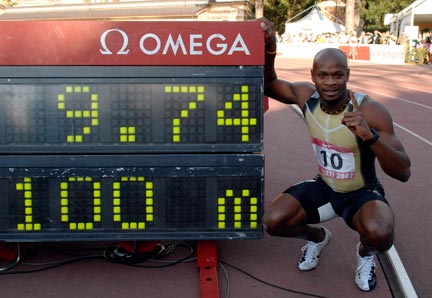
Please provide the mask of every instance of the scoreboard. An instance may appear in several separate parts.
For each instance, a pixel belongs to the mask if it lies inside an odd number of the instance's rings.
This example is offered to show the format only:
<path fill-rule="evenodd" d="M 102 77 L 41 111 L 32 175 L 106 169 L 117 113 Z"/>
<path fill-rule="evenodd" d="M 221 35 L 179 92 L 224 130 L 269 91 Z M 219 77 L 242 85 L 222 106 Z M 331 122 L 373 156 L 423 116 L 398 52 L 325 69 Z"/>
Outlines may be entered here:
<path fill-rule="evenodd" d="M 89 239 L 113 240 L 262 238 L 263 180 L 263 84 L 264 38 L 257 22 L 189 22 L 25 21 L 2 21 L 0 25 L 0 241 L 84 240 Z"/>
<path fill-rule="evenodd" d="M 130 67 L 80 67 L 26 67 L 18 69 L 9 67 L 0 67 L 0 152 L 30 153 L 119 152 L 217 151 L 224 150 L 245 152 L 259 150 L 262 146 L 262 68 L 249 68 L 219 67 L 211 69 L 204 67 Z"/>

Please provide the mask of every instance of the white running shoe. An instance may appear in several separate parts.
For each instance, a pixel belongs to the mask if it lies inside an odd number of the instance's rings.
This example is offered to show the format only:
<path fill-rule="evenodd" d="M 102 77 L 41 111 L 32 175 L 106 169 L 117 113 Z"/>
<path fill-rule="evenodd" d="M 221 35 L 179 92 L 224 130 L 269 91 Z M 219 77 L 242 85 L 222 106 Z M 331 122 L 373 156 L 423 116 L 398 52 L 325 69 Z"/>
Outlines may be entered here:
<path fill-rule="evenodd" d="M 374 256 L 369 256 L 361 257 L 358 252 L 360 246 L 360 242 L 357 246 L 357 268 L 355 272 L 355 281 L 357 285 L 361 290 L 365 291 L 369 291 L 373 289 L 376 285 L 377 281 L 376 276 L 376 266 Z"/>
<path fill-rule="evenodd" d="M 301 249 L 303 253 L 301 258 L 298 264 L 298 268 L 303 271 L 312 270 L 318 266 L 319 259 L 321 251 L 329 242 L 331 237 L 331 234 L 329 230 L 322 226 L 321 228 L 325 231 L 325 237 L 323 241 L 318 243 L 313 242 L 309 240 L 306 245 Z"/>

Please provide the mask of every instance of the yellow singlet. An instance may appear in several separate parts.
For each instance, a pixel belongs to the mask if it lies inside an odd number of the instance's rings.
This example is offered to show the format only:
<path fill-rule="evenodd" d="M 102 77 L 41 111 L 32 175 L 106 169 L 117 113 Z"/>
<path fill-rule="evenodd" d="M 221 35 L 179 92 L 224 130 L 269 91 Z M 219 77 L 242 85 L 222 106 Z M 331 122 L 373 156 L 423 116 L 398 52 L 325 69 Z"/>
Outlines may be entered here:
<path fill-rule="evenodd" d="M 374 164 L 375 156 L 372 150 L 367 146 L 345 126 L 341 124 L 341 120 L 345 112 L 352 111 L 352 103 L 350 102 L 345 111 L 337 115 L 329 115 L 322 111 L 319 104 L 320 100 L 319 95 L 316 91 L 307 102 L 303 108 L 303 113 L 310 132 L 312 146 L 314 150 L 319 172 L 326 184 L 334 190 L 338 192 L 349 192 L 360 188 L 371 182 L 376 181 L 376 176 Z M 354 93 L 359 106 L 360 106 L 365 95 L 364 94 Z"/>

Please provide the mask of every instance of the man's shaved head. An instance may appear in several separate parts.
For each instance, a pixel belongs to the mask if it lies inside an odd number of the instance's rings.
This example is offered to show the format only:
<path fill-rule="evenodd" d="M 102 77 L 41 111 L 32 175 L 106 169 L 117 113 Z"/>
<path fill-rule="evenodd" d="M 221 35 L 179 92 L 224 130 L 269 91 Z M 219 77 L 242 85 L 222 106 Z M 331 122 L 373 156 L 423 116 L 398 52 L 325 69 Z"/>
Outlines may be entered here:
<path fill-rule="evenodd" d="M 336 48 L 326 48 L 321 50 L 316 54 L 314 58 L 313 63 L 314 66 L 318 64 L 324 63 L 326 60 L 331 59 L 333 60 L 342 66 L 346 70 L 348 70 L 348 63 L 347 58 L 345 53 L 340 50 Z"/>

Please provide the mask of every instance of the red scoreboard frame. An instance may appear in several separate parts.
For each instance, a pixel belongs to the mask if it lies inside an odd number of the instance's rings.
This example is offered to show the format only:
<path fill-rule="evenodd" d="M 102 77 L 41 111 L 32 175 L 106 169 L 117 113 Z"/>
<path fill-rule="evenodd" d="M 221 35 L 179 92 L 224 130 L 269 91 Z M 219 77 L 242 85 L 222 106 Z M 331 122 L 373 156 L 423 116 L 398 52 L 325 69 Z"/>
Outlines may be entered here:
<path fill-rule="evenodd" d="M 76 240 L 97 239 L 214 239 L 262 237 L 263 179 L 264 172 L 263 137 L 263 84 L 264 38 L 258 22 L 166 22 L 116 21 L 1 21 L 0 29 L 0 136 L 0 239 L 6 241 Z M 153 135 L 147 139 L 142 135 Z"/>

